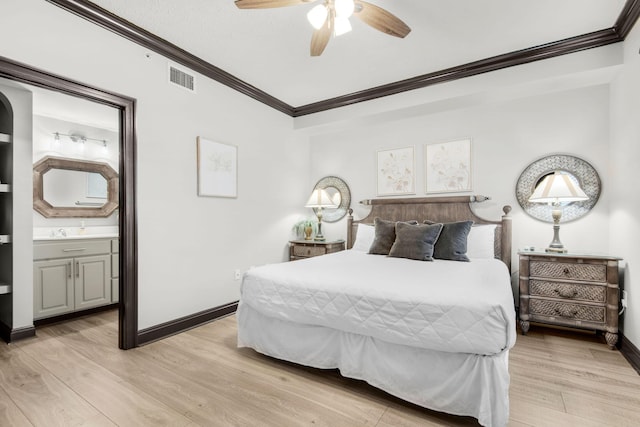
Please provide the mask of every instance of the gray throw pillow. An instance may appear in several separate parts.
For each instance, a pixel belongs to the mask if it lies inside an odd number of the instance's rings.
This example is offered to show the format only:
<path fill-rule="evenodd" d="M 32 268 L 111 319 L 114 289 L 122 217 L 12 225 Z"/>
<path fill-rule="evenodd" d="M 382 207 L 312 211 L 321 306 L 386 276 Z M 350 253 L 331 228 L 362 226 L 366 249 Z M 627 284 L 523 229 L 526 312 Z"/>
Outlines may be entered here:
<path fill-rule="evenodd" d="M 396 226 L 396 238 L 388 255 L 392 257 L 398 257 L 426 261 L 433 261 L 434 246 L 442 229 L 442 224 L 424 225 L 411 225 L 404 223 L 398 223 Z"/>
<path fill-rule="evenodd" d="M 467 238 L 474 221 L 459 221 L 461 222 L 444 223 L 439 237 L 435 244 L 433 258 L 439 259 L 459 261 L 464 261 L 468 262 L 470 258 L 466 255 L 467 249 Z M 426 220 L 424 224 L 433 224 L 433 222 Z"/>
<path fill-rule="evenodd" d="M 376 217 L 374 220 L 375 232 L 374 240 L 369 250 L 368 254 L 388 255 L 391 248 L 396 238 L 396 234 L 395 229 L 396 225 L 396 221 L 384 220 Z M 405 223 L 409 224 L 418 225 L 417 221 L 413 220 Z"/>

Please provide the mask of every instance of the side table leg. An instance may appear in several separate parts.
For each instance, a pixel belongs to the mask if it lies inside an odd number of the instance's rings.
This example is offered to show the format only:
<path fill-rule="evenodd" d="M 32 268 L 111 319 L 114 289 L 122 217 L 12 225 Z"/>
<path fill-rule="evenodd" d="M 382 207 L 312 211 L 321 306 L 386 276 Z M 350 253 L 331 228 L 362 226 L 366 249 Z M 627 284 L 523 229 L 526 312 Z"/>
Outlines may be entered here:
<path fill-rule="evenodd" d="M 528 331 L 530 326 L 530 322 L 528 321 L 521 320 L 520 323 L 520 325 L 522 330 L 522 334 L 525 335 L 526 335 Z"/>
<path fill-rule="evenodd" d="M 605 334 L 605 338 L 610 349 L 615 349 L 615 346 L 618 340 L 618 334 L 607 332 Z"/>

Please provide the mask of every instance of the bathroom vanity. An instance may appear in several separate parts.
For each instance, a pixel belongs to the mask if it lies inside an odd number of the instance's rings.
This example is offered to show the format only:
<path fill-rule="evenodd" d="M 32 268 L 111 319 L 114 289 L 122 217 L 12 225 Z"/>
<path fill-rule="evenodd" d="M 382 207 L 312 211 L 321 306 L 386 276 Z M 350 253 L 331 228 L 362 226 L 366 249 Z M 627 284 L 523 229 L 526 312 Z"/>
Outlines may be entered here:
<path fill-rule="evenodd" d="M 34 236 L 34 261 L 33 265 L 34 289 L 34 320 L 56 316 L 112 304 L 118 302 L 118 235 L 74 235 L 69 237 L 58 234 L 53 236 Z"/>

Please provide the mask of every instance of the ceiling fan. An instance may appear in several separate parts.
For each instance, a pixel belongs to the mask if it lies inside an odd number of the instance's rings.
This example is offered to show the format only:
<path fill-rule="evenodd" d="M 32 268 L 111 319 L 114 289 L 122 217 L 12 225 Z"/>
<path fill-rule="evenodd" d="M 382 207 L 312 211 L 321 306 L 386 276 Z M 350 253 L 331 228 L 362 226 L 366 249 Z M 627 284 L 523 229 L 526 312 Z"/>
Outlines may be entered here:
<path fill-rule="evenodd" d="M 354 15 L 368 25 L 386 34 L 401 38 L 405 37 L 411 30 L 404 22 L 386 10 L 367 2 L 360 0 L 323 0 L 321 4 L 317 5 L 308 12 L 307 18 L 315 30 L 312 37 L 310 50 L 311 56 L 321 56 L 332 35 L 338 36 L 351 31 L 350 17 Z M 241 9 L 259 9 L 274 8 L 314 3 L 319 0 L 235 0 L 236 6 Z"/>

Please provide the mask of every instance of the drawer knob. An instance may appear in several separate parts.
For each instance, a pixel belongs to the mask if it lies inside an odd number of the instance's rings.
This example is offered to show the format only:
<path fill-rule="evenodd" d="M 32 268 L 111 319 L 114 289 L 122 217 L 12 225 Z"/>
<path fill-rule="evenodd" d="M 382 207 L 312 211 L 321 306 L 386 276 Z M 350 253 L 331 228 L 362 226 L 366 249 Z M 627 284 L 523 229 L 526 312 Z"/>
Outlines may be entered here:
<path fill-rule="evenodd" d="M 309 248 L 307 251 L 307 255 L 310 255 L 311 254 L 311 250 Z"/>
<path fill-rule="evenodd" d="M 569 274 L 569 270 L 566 266 L 563 270 L 563 272 L 566 276 L 567 275 Z"/>
<path fill-rule="evenodd" d="M 557 288 L 553 290 L 555 291 L 553 292 L 557 293 L 560 297 L 565 298 L 574 298 L 577 296 L 578 292 L 578 291 L 574 289 L 572 292 L 568 292 L 560 290 L 560 289 Z"/>

